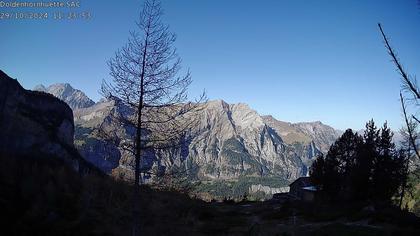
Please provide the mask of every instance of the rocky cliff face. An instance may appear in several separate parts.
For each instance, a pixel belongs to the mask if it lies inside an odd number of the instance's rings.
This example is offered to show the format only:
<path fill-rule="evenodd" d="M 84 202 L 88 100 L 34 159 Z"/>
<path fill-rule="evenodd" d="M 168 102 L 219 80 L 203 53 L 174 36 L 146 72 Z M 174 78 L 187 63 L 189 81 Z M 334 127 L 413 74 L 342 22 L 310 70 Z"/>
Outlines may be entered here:
<path fill-rule="evenodd" d="M 315 146 L 319 148 L 320 151 L 324 153 L 328 152 L 329 149 L 332 143 L 335 142 L 338 137 L 341 136 L 342 132 L 322 123 L 323 122 L 317 121 L 315 122 L 302 122 L 294 124 L 295 127 L 302 133 L 308 136 L 313 142 Z"/>
<path fill-rule="evenodd" d="M 279 136 L 263 122 L 262 118 L 245 104 L 227 104 L 222 100 L 208 102 L 201 114 L 201 121 L 199 127 L 194 133 L 194 137 L 188 148 L 188 159 L 199 167 L 198 174 L 199 178 L 220 179 L 230 179 L 237 178 L 241 176 L 254 176 L 275 175 L 282 176 L 287 179 L 294 178 L 303 174 L 303 164 L 290 147 L 284 144 Z"/>
<path fill-rule="evenodd" d="M 200 123 L 185 136 L 191 137 L 179 147 L 168 150 L 163 150 L 147 152 L 144 156 L 142 165 L 145 170 L 158 171 L 181 170 L 192 178 L 203 180 L 228 180 L 237 179 L 244 176 L 278 176 L 284 179 L 293 180 L 300 176 L 305 175 L 314 157 L 321 152 L 317 143 L 324 145 L 330 145 L 322 143 L 324 139 L 315 140 L 316 132 L 322 132 L 324 124 L 319 127 L 315 124 L 311 134 L 306 126 L 302 128 L 298 125 L 290 124 L 294 133 L 292 136 L 288 135 L 287 131 L 276 125 L 277 120 L 260 116 L 258 113 L 245 104 L 228 104 L 220 99 L 203 104 L 204 108 L 199 115 Z M 108 143 L 94 131 L 100 127 L 107 130 L 113 129 L 110 122 L 112 115 L 119 112 L 127 112 L 126 108 L 120 107 L 113 101 L 103 101 L 87 108 L 74 110 L 76 129 L 75 144 L 86 159 L 106 172 L 116 176 L 131 179 L 133 175 L 133 156 L 119 147 L 121 143 L 129 141 L 130 128 L 122 127 L 114 133 L 119 143 Z M 302 138 L 291 142 L 294 134 Z M 144 175 L 145 180 L 149 177 Z"/>
<path fill-rule="evenodd" d="M 54 84 L 47 87 L 46 87 L 42 85 L 37 85 L 33 90 L 37 91 L 44 92 L 51 94 L 67 103 L 73 110 L 81 108 L 84 108 L 92 106 L 95 102 L 93 101 L 88 97 L 81 91 L 73 88 L 70 84 L 66 83 L 57 83 L 59 84 Z"/>
<path fill-rule="evenodd" d="M 0 155 L 23 156 L 50 156 L 59 157 L 68 162 L 76 169 L 81 170 L 90 165 L 82 159 L 74 148 L 73 141 L 74 128 L 72 111 L 67 104 L 49 94 L 42 92 L 30 91 L 23 89 L 17 81 L 11 78 L 2 71 L 0 71 Z"/>
<path fill-rule="evenodd" d="M 187 136 L 193 137 L 177 148 L 146 153 L 142 163 L 145 169 L 154 170 L 160 170 L 181 169 L 194 178 L 203 179 L 233 179 L 243 175 L 257 176 L 273 174 L 284 176 L 288 178 L 294 178 L 302 174 L 302 163 L 289 147 L 284 145 L 280 138 L 267 127 L 259 115 L 245 104 L 238 104 L 230 105 L 221 100 L 205 103 L 205 108 L 200 114 L 200 121 L 198 126 L 193 128 Z M 109 130 L 112 129 L 109 121 L 114 112 L 124 112 L 126 108 L 121 108 L 112 101 L 102 101 L 89 108 L 75 110 L 76 134 L 76 145 L 86 159 L 108 172 L 118 176 L 123 175 L 128 178 L 132 178 L 132 171 L 133 157 L 116 145 L 109 145 L 93 131 L 99 127 Z M 116 134 L 121 142 L 129 140 L 129 131 L 122 127 Z"/>
<path fill-rule="evenodd" d="M 123 156 L 124 150 L 119 147 L 121 143 L 117 143 L 109 142 L 97 132 L 101 127 L 108 129 L 114 126 L 110 121 L 113 113 L 121 111 L 114 101 L 108 101 L 104 100 L 89 107 L 74 110 L 74 118 L 76 126 L 75 131 L 75 146 L 83 157 L 88 161 L 99 168 L 106 173 L 110 174 L 115 169 L 120 168 L 130 170 L 125 174 L 132 175 L 132 155 L 127 154 Z M 121 141 L 131 139 L 125 132 L 125 127 L 120 127 L 114 135 L 120 137 Z M 124 159 L 128 159 L 128 163 L 125 163 Z"/>
<path fill-rule="evenodd" d="M 291 123 L 277 120 L 271 116 L 263 116 L 264 122 L 275 130 L 282 138 L 285 142 L 291 145 L 298 143 L 309 145 L 313 147 L 307 147 L 312 149 L 316 153 L 315 149 L 318 149 L 321 153 L 326 153 L 331 145 L 342 133 L 342 132 L 322 123 L 319 121 L 313 122 L 309 122 Z"/>
<path fill-rule="evenodd" d="M 291 123 L 277 120 L 271 116 L 263 116 L 264 122 L 278 133 L 285 143 L 294 147 L 295 151 L 305 165 L 306 168 L 310 167 L 315 157 L 322 153 L 326 155 L 332 143 L 341 135 L 341 131 L 337 130 L 318 121 L 317 122 L 313 122 Z"/>

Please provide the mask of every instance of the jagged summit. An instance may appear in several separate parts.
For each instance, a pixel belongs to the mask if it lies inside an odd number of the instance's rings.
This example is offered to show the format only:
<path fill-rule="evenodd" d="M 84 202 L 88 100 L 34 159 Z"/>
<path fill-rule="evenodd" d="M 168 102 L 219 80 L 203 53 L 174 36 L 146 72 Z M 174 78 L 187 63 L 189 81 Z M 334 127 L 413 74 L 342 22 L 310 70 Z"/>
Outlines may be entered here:
<path fill-rule="evenodd" d="M 38 91 L 49 93 L 62 100 L 66 102 L 73 110 L 92 106 L 92 105 L 96 103 L 88 97 L 87 98 L 86 94 L 81 91 L 77 89 L 74 89 L 70 84 L 66 83 L 56 83 L 58 84 L 53 84 L 47 87 L 46 88 L 43 84 L 35 86 L 33 90 Z"/>

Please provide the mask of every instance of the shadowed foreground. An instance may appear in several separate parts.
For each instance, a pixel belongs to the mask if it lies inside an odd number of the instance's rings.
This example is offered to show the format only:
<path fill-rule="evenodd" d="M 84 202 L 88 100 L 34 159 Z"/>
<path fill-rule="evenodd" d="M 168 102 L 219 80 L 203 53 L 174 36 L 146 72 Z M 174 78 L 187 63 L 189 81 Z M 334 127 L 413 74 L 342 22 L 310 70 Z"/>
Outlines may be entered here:
<path fill-rule="evenodd" d="M 357 206 L 325 206 L 286 201 L 206 203 L 175 192 L 159 191 L 142 186 L 140 199 L 141 213 L 141 230 L 147 235 L 316 235 L 418 235 L 420 231 L 419 219 L 410 213 L 402 212 L 397 209 L 362 210 Z M 34 157 L 9 157 L 1 156 L 0 161 L 0 181 L 1 185 L 0 198 L 4 225 L 1 230 L 6 235 L 129 235 L 131 219 L 131 186 L 121 182 L 117 182 L 107 177 L 92 174 L 82 177 L 56 158 Z"/>

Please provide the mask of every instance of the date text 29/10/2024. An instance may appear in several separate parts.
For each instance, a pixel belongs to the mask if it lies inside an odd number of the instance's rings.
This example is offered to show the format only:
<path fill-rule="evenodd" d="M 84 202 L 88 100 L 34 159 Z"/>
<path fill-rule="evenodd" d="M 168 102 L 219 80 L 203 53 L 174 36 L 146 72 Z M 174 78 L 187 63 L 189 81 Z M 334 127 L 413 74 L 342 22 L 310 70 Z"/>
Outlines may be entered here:
<path fill-rule="evenodd" d="M 3 20 L 28 20 L 32 19 L 41 20 L 50 20 L 48 19 L 55 20 L 88 20 L 92 18 L 92 14 L 89 12 L 86 11 L 82 12 L 0 12 L 0 21 Z"/>

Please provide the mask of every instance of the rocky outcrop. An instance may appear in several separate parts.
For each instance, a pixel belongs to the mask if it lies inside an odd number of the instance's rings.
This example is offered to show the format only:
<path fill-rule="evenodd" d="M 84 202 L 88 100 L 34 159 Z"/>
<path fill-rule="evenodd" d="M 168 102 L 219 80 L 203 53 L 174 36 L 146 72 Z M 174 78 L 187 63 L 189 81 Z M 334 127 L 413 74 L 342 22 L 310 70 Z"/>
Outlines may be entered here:
<path fill-rule="evenodd" d="M 308 136 L 312 140 L 315 145 L 315 146 L 319 148 L 321 152 L 326 153 L 327 153 L 332 143 L 336 141 L 339 136 L 341 136 L 342 132 L 322 123 L 323 122 L 317 121 L 315 122 L 305 122 L 295 123 L 294 126 L 302 133 Z"/>
<path fill-rule="evenodd" d="M 316 154 L 315 148 L 316 149 L 325 154 L 329 149 L 331 145 L 343 132 L 326 125 L 319 121 L 313 122 L 307 122 L 293 123 L 276 120 L 273 116 L 263 116 L 263 119 L 266 124 L 274 129 L 282 138 L 285 142 L 291 145 L 298 143 L 305 145 L 311 145 L 312 147 L 307 148 L 311 150 Z"/>
<path fill-rule="evenodd" d="M 200 167 L 198 174 L 199 178 L 218 179 L 233 179 L 242 176 L 257 176 L 274 175 L 281 176 L 287 179 L 292 179 L 302 174 L 303 164 L 290 147 L 284 144 L 279 136 L 265 124 L 260 116 L 246 104 L 228 104 L 221 100 L 208 102 L 200 115 L 201 121 L 199 127 L 194 133 L 194 137 L 188 148 L 188 159 Z"/>
<path fill-rule="evenodd" d="M 51 94 L 67 103 L 73 110 L 81 108 L 85 108 L 94 105 L 95 102 L 93 101 L 88 97 L 81 91 L 73 88 L 70 84 L 66 83 L 57 83 L 59 84 L 54 84 L 47 87 L 46 87 L 42 85 L 38 85 L 32 90 L 36 91 L 45 92 Z"/>
<path fill-rule="evenodd" d="M 73 120 L 73 113 L 69 106 L 64 102 L 47 93 L 34 91 L 29 91 L 22 88 L 18 81 L 11 78 L 2 71 L 0 71 L 0 155 L 21 156 L 42 156 L 59 157 L 70 164 L 76 169 L 80 171 L 85 171 L 91 167 L 78 153 L 73 144 L 74 127 Z"/>

